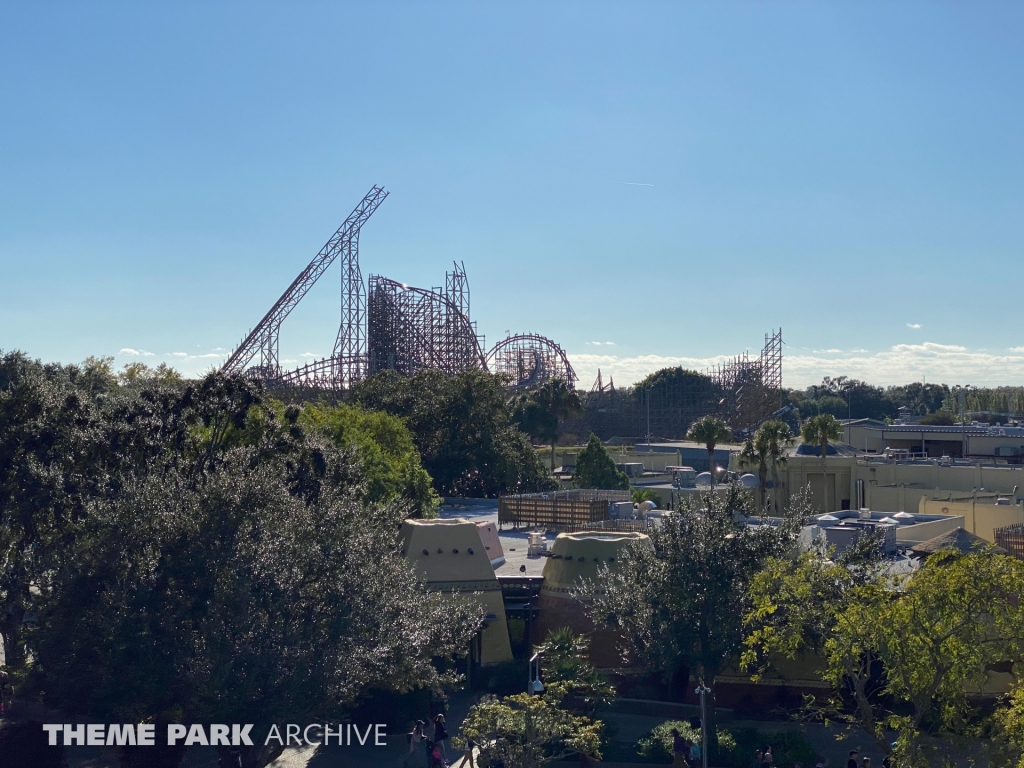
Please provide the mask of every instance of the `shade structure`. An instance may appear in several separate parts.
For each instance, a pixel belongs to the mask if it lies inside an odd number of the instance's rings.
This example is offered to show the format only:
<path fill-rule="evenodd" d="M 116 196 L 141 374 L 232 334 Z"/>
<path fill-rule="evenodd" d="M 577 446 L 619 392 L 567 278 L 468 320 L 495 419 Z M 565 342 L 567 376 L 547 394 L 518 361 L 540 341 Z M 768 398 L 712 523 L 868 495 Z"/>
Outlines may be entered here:
<path fill-rule="evenodd" d="M 961 527 L 952 530 L 916 545 L 911 548 L 911 553 L 919 557 L 925 557 L 941 550 L 953 549 L 963 554 L 986 551 L 995 554 L 1007 554 L 1006 550 L 993 544 Z"/>

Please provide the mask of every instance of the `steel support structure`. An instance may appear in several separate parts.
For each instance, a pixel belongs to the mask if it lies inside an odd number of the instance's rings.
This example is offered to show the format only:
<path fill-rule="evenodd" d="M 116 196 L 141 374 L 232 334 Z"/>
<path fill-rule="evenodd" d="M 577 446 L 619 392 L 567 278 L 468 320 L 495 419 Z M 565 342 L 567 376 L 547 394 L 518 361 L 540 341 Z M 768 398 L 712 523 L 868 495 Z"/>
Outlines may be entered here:
<path fill-rule="evenodd" d="M 782 405 L 782 339 L 781 330 L 765 335 L 765 347 L 757 359 L 744 354 L 702 373 L 680 370 L 675 380 L 649 387 L 630 387 L 617 389 L 610 383 L 605 383 L 600 373 L 593 387 L 584 398 L 584 414 L 566 424 L 566 431 L 578 434 L 582 439 L 592 431 L 603 439 L 615 438 L 636 439 L 647 435 L 649 418 L 651 436 L 663 439 L 682 439 L 693 421 L 705 415 L 718 415 L 738 434 L 750 433 Z"/>
<path fill-rule="evenodd" d="M 402 284 L 384 277 L 370 275 L 367 309 L 368 374 L 391 369 L 405 376 L 411 376 L 423 369 L 437 369 L 451 376 L 474 367 L 487 370 L 481 339 L 467 316 L 461 311 L 458 303 L 442 289 L 426 290 Z"/>
<path fill-rule="evenodd" d="M 341 255 L 343 268 L 342 281 L 342 321 L 332 358 L 334 386 L 346 386 L 361 374 L 366 351 L 363 330 L 363 291 L 358 262 L 358 232 L 389 193 L 375 185 L 360 202 L 345 221 L 256 326 L 240 344 L 221 368 L 224 373 L 239 373 L 248 368 L 251 373 L 272 383 L 282 378 L 278 355 L 280 326 L 283 321 L 332 263 Z M 258 354 L 260 363 L 253 367 L 248 366 Z"/>
<path fill-rule="evenodd" d="M 563 380 L 569 389 L 573 389 L 578 378 L 573 369 L 564 350 L 555 342 L 538 334 L 528 333 L 509 337 L 501 341 L 488 353 L 487 360 L 489 370 L 494 373 L 505 376 L 511 388 L 518 390 L 534 388 L 556 378 Z"/>

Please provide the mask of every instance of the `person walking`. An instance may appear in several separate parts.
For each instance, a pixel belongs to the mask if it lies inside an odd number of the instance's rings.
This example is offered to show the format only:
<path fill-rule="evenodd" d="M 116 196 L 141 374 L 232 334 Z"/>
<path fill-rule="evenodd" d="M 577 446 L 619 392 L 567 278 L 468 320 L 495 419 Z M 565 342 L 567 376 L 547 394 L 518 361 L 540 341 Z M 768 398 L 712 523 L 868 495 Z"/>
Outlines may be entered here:
<path fill-rule="evenodd" d="M 678 729 L 673 728 L 671 732 L 673 739 L 673 768 L 690 768 L 686 758 L 688 752 L 688 748 L 686 740 L 680 733 Z"/>
<path fill-rule="evenodd" d="M 858 768 L 857 760 L 858 754 L 858 750 L 850 750 L 846 768 Z"/>
<path fill-rule="evenodd" d="M 421 720 L 416 720 L 413 728 L 411 732 L 407 734 L 407 738 L 409 745 L 409 754 L 414 755 L 419 749 L 423 741 L 426 737 L 424 732 L 425 722 Z M 405 764 L 408 765 L 408 760 Z"/>
<path fill-rule="evenodd" d="M 754 759 L 753 768 L 760 768 L 763 764 L 763 753 L 761 749 L 756 749 Z"/>
<path fill-rule="evenodd" d="M 774 764 L 774 759 L 771 745 L 767 745 L 763 751 L 762 764 L 764 766 L 767 768 L 771 768 Z"/>
<path fill-rule="evenodd" d="M 445 743 L 448 739 L 444 715 L 439 713 L 434 717 L 434 740 L 435 744 L 440 750 L 442 757 L 446 759 L 446 745 Z"/>
<path fill-rule="evenodd" d="M 689 752 L 689 761 L 692 768 L 698 768 L 701 764 L 701 758 L 702 754 L 701 749 L 701 745 L 695 740 L 690 743 Z"/>
<path fill-rule="evenodd" d="M 467 738 L 462 763 L 460 768 L 477 768 L 475 761 L 474 749 L 479 745 L 471 738 Z"/>

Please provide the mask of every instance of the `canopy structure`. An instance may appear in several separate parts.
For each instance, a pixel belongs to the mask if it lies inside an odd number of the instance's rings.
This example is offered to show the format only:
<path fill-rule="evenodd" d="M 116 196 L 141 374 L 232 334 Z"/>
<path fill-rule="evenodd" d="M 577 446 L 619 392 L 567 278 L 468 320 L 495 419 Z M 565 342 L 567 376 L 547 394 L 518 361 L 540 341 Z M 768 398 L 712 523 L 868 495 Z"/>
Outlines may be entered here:
<path fill-rule="evenodd" d="M 986 551 L 995 554 L 1007 554 L 1007 550 L 991 543 L 959 526 L 958 528 L 921 543 L 911 548 L 911 554 L 922 558 L 942 550 L 953 549 L 963 554 Z"/>

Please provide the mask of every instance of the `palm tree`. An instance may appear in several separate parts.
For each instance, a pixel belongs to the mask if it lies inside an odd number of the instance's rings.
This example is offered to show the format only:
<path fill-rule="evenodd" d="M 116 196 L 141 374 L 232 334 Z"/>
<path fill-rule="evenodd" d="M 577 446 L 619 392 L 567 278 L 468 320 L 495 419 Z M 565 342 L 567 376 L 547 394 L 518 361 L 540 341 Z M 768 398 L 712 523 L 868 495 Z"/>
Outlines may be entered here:
<path fill-rule="evenodd" d="M 763 514 L 765 507 L 766 483 L 768 471 L 768 448 L 763 442 L 758 440 L 756 434 L 754 439 L 747 439 L 739 456 L 740 465 L 757 469 L 759 484 L 759 498 L 758 513 Z"/>
<path fill-rule="evenodd" d="M 838 441 L 842 438 L 843 432 L 842 425 L 830 414 L 820 414 L 805 421 L 801 429 L 801 435 L 804 441 L 810 444 L 820 445 L 823 482 L 823 492 L 826 515 L 829 511 L 826 477 L 826 456 L 829 443 Z"/>
<path fill-rule="evenodd" d="M 773 485 L 773 492 L 772 501 L 774 514 L 778 516 L 780 512 L 779 505 L 779 467 L 785 465 L 786 460 L 785 450 L 795 442 L 787 424 L 779 420 L 768 420 L 760 426 L 754 438 L 755 444 L 763 445 L 767 455 L 767 462 L 771 473 Z"/>
<path fill-rule="evenodd" d="M 569 389 L 564 381 L 558 377 L 550 380 L 544 384 L 532 395 L 532 399 L 546 412 L 547 418 L 542 420 L 544 427 L 542 434 L 543 438 L 549 440 L 551 445 L 551 471 L 554 472 L 556 455 L 555 450 L 558 434 L 559 423 L 563 422 L 570 417 L 582 413 L 583 409 L 582 403 L 578 394 L 575 390 Z"/>
<path fill-rule="evenodd" d="M 722 420 L 709 414 L 692 423 L 687 434 L 687 439 L 704 444 L 707 449 L 709 461 L 709 469 L 711 476 L 711 487 L 714 488 L 715 476 L 714 450 L 717 444 L 729 441 L 732 437 L 732 432 Z"/>

